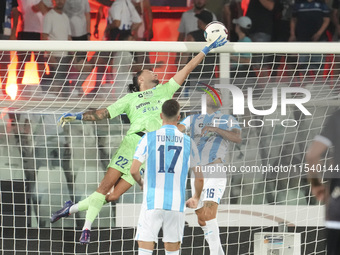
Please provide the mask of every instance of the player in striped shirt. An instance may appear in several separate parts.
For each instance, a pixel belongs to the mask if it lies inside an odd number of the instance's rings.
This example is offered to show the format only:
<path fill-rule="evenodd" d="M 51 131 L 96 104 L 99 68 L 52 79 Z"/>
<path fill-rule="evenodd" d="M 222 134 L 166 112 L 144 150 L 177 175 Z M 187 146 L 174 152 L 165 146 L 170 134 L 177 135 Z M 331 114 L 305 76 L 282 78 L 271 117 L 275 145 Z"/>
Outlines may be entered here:
<path fill-rule="evenodd" d="M 215 170 L 222 169 L 225 157 L 227 153 L 229 142 L 241 143 L 241 130 L 235 118 L 230 115 L 224 114 L 219 110 L 221 106 L 218 99 L 214 100 L 209 96 L 207 96 L 207 114 L 203 115 L 199 114 L 191 115 L 184 119 L 179 126 L 179 130 L 183 131 L 188 130 L 197 145 L 201 159 L 202 171 L 204 175 L 204 186 L 198 206 L 195 211 L 197 215 L 199 224 L 204 232 L 205 238 L 209 245 L 210 254 L 219 255 L 224 254 L 220 240 L 219 233 L 219 229 L 216 218 L 218 206 L 225 190 L 227 180 L 226 173 L 216 171 L 216 172 L 208 171 L 209 168 Z M 194 191 L 194 186 L 191 187 Z M 219 94 L 221 95 L 218 89 Z"/>
<path fill-rule="evenodd" d="M 177 129 L 177 123 L 180 118 L 180 106 L 176 100 L 171 99 L 165 102 L 162 107 L 161 117 L 163 121 L 163 126 L 158 130 L 148 133 L 140 140 L 135 153 L 131 169 L 131 173 L 133 177 L 143 190 L 143 201 L 137 229 L 136 238 L 139 246 L 138 255 L 151 255 L 154 249 L 154 245 L 158 240 L 158 236 L 161 226 L 163 229 L 163 238 L 166 254 L 178 255 L 183 236 L 184 226 L 184 214 L 185 204 L 192 208 L 196 208 L 203 186 L 203 178 L 196 178 L 194 182 L 196 193 L 189 200 L 185 202 L 185 190 L 189 167 L 193 170 L 198 170 L 199 158 L 197 147 L 190 137 L 184 134 Z M 145 161 L 145 166 L 144 181 L 139 172 L 140 167 Z"/>
<path fill-rule="evenodd" d="M 159 84 L 158 75 L 149 70 L 143 70 L 137 73 L 133 78 L 133 84 L 128 85 L 130 93 L 121 98 L 116 102 L 106 108 L 78 113 L 65 113 L 59 119 L 59 124 L 63 126 L 66 123 L 74 120 L 91 121 L 96 121 L 109 118 L 113 118 L 121 114 L 127 114 L 130 121 L 130 128 L 108 166 L 107 171 L 97 190 L 85 199 L 75 204 L 71 201 L 67 201 L 63 207 L 52 215 L 51 219 L 51 223 L 55 222 L 61 218 L 77 212 L 87 210 L 85 221 L 79 243 L 86 244 L 90 242 L 90 232 L 92 224 L 104 204 L 110 201 L 115 201 L 135 183 L 131 175 L 130 170 L 135 149 L 141 137 L 146 132 L 150 132 L 161 128 L 161 121 L 160 116 L 162 104 L 168 99 L 172 98 L 174 94 L 190 73 L 204 58 L 210 50 L 221 46 L 226 43 L 226 39 L 218 37 L 213 43 L 209 44 L 199 53 L 185 66 L 179 71 L 165 84 Z"/>

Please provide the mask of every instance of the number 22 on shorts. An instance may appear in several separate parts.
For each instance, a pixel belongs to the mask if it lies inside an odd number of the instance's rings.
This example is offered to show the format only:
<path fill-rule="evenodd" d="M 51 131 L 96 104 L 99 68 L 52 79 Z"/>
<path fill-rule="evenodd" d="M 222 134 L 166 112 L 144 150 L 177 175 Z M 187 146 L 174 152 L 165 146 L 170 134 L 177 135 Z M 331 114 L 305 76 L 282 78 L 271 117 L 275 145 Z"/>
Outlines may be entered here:
<path fill-rule="evenodd" d="M 121 156 L 119 156 L 117 161 L 114 163 L 124 169 L 125 165 L 129 162 L 129 160 Z"/>

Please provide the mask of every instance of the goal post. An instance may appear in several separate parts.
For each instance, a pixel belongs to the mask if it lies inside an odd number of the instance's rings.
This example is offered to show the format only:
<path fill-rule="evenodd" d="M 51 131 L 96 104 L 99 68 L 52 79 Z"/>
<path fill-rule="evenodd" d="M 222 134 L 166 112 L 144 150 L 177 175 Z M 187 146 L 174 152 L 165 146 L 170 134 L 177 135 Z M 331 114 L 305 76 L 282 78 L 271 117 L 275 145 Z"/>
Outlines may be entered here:
<path fill-rule="evenodd" d="M 6 75 L 1 77 L 0 108 L 0 182 L 1 202 L 0 251 L 9 252 L 22 251 L 73 254 L 78 252 L 124 254 L 131 254 L 137 250 L 134 235 L 143 194 L 136 185 L 123 195 L 118 202 L 104 206 L 95 222 L 90 246 L 78 246 L 79 232 L 84 221 L 85 213 L 80 213 L 53 224 L 49 224 L 49 216 L 67 200 L 79 201 L 94 191 L 104 175 L 107 165 L 129 128 L 129 122 L 124 115 L 112 119 L 95 122 L 74 121 L 62 128 L 56 125 L 60 114 L 107 107 L 127 93 L 126 86 L 138 68 L 150 68 L 158 74 L 161 83 L 168 81 L 190 57 L 197 53 L 204 47 L 205 43 L 182 42 L 139 42 L 105 41 L 101 42 L 47 41 L 0 41 L 0 62 L 3 56 L 9 57 Z M 325 254 L 324 206 L 311 197 L 304 164 L 305 153 L 314 136 L 319 134 L 328 116 L 339 106 L 340 43 L 228 43 L 213 51 L 212 62 L 206 62 L 184 86 L 190 88 L 189 92 L 182 88 L 175 95 L 181 106 L 182 117 L 201 111 L 201 93 L 206 83 L 222 90 L 222 110 L 236 117 L 242 130 L 242 144 L 229 143 L 225 166 L 228 170 L 228 184 L 218 212 L 218 219 L 223 247 L 228 254 L 259 254 L 255 252 L 279 252 L 271 254 L 284 254 L 284 240 L 304 254 Z M 208 254 L 208 247 L 193 211 L 188 209 L 183 242 L 183 254 Z M 17 54 L 44 56 L 39 59 L 33 57 L 25 63 L 18 63 Z M 324 157 L 322 164 L 328 167 L 333 156 L 331 149 Z M 159 243 L 154 254 L 163 254 L 164 247 Z M 245 65 L 241 65 L 244 56 L 251 60 Z M 15 79 L 21 73 L 26 79 Z"/>

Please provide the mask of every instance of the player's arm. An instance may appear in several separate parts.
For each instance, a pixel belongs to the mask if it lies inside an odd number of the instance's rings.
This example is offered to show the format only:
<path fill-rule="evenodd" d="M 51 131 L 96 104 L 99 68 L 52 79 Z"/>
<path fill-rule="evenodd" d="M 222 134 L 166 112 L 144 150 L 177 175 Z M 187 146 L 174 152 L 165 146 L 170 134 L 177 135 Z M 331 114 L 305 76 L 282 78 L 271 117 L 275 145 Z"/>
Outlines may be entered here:
<path fill-rule="evenodd" d="M 143 162 L 145 162 L 147 150 L 147 134 L 143 136 L 138 143 L 134 156 L 134 157 L 130 170 L 131 174 L 134 179 L 139 185 L 142 191 L 144 182 L 141 176 L 140 169 L 141 166 Z"/>
<path fill-rule="evenodd" d="M 192 196 L 196 199 L 199 200 L 201 193 L 203 189 L 204 180 L 203 175 L 199 166 L 196 166 L 193 170 L 195 174 L 195 180 L 194 184 L 195 188 L 195 194 Z"/>
<path fill-rule="evenodd" d="M 198 54 L 190 61 L 178 72 L 176 73 L 174 77 L 173 77 L 177 84 L 183 84 L 183 83 L 189 74 L 201 63 L 204 58 L 211 50 L 224 45 L 227 41 L 227 39 L 225 38 L 218 37 L 215 41 L 205 46 L 199 54 Z"/>
<path fill-rule="evenodd" d="M 191 208 L 197 208 L 198 202 L 200 198 L 204 183 L 203 174 L 201 170 L 199 153 L 198 149 L 193 139 L 189 139 L 191 140 L 190 145 L 190 151 L 191 149 L 190 156 L 190 169 L 195 177 L 194 183 L 195 189 L 195 193 L 188 201 L 187 199 L 186 206 L 187 206 Z"/>
<path fill-rule="evenodd" d="M 180 59 L 178 61 L 179 68 L 181 68 L 185 66 L 185 65 L 188 61 L 191 56 L 191 53 L 181 53 L 180 55 Z M 188 42 L 195 42 L 195 40 L 191 34 L 190 32 L 185 38 L 185 41 Z"/>
<path fill-rule="evenodd" d="M 179 131 L 184 132 L 190 127 L 191 116 L 187 116 L 187 117 L 183 119 L 180 123 L 177 124 L 177 127 Z"/>
<path fill-rule="evenodd" d="M 177 124 L 177 127 L 180 132 L 185 132 L 186 128 L 183 124 Z"/>
<path fill-rule="evenodd" d="M 197 208 L 198 202 L 200 198 L 202 190 L 203 190 L 204 180 L 203 175 L 199 166 L 197 166 L 193 168 L 190 169 L 195 173 L 195 182 L 194 180 L 195 193 L 191 198 L 186 201 L 186 206 L 190 208 Z"/>
<path fill-rule="evenodd" d="M 93 121 L 97 121 L 105 119 L 110 118 L 110 116 L 109 112 L 107 108 L 103 108 L 103 109 L 94 110 L 90 110 L 83 113 L 84 112 L 74 113 L 64 113 L 58 120 L 58 125 L 61 125 L 62 127 L 68 122 L 75 121 L 73 120 Z"/>
<path fill-rule="evenodd" d="M 136 159 L 134 159 L 131 166 L 130 170 L 131 174 L 134 179 L 139 185 L 142 190 L 143 187 L 143 183 L 144 183 L 139 170 L 142 164 L 143 163 Z"/>
<path fill-rule="evenodd" d="M 128 109 L 131 102 L 131 101 L 130 97 L 126 97 L 126 96 L 121 98 L 111 105 L 106 108 L 103 108 L 95 110 L 89 110 L 84 112 L 72 113 L 64 113 L 58 120 L 58 125 L 64 126 L 67 122 L 70 122 L 75 120 L 92 121 L 99 121 L 101 120 L 110 118 L 111 119 L 121 114 L 126 113 L 127 109 Z"/>
<path fill-rule="evenodd" d="M 101 108 L 103 109 L 94 110 L 90 110 L 83 113 L 83 117 L 82 120 L 89 121 L 97 121 L 105 119 L 110 118 L 110 116 L 109 112 L 107 108 Z"/>
<path fill-rule="evenodd" d="M 318 173 L 311 170 L 312 169 L 317 169 L 316 165 L 320 163 L 321 156 L 326 152 L 326 151 L 328 147 L 323 143 L 319 141 L 314 140 L 308 149 L 306 156 L 306 163 L 308 167 L 309 171 L 308 172 L 308 180 L 310 180 L 313 196 L 314 194 L 317 199 L 322 201 L 324 198 L 325 190 Z"/>
<path fill-rule="evenodd" d="M 232 131 L 222 129 L 217 127 L 209 126 L 205 126 L 202 130 L 201 135 L 203 136 L 207 134 L 209 132 L 214 132 L 221 136 L 222 136 L 223 139 L 226 140 L 236 143 L 241 143 L 242 139 L 241 137 L 241 133 L 240 129 L 235 128 L 231 130 Z"/>

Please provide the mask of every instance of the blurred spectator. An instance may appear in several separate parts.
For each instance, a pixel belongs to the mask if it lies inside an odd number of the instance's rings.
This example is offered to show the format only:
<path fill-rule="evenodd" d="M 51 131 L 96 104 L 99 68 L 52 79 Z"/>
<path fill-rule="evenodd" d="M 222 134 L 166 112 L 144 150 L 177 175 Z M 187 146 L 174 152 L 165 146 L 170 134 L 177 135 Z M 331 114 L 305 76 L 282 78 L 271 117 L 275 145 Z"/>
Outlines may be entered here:
<path fill-rule="evenodd" d="M 91 27 L 90 6 L 88 0 L 66 0 L 63 10 L 68 17 L 70 22 L 71 34 L 72 40 L 77 41 L 85 41 L 90 40 L 91 36 Z M 92 65 L 87 64 L 87 52 L 77 51 L 73 60 L 72 67 L 76 69 L 79 73 L 78 77 L 71 94 L 75 94 L 78 96 L 80 91 L 82 93 L 81 86 L 91 72 L 92 70 Z M 77 73 L 73 72 L 75 74 Z"/>
<path fill-rule="evenodd" d="M 274 27 L 273 32 L 272 41 L 282 42 L 286 42 L 289 40 L 290 34 L 290 21 L 291 21 L 294 2 L 294 0 L 280 0 L 276 2 L 275 1 L 274 12 Z"/>
<path fill-rule="evenodd" d="M 106 77 L 106 80 L 109 80 L 107 75 L 108 67 L 111 63 L 111 53 L 105 52 L 96 52 L 94 56 L 92 57 L 91 61 L 93 64 L 93 68 L 95 67 L 93 63 L 96 63 L 97 70 L 96 83 L 95 87 L 91 92 L 92 95 L 95 95 L 103 82 L 103 78 Z M 100 33 L 99 29 L 98 29 L 101 19 L 105 18 L 106 20 L 106 26 L 108 26 L 108 22 L 109 10 L 113 2 L 109 0 L 98 0 L 96 1 L 100 4 L 97 10 L 97 11 L 94 28 L 94 34 L 93 34 L 96 39 L 104 40 L 108 40 L 109 39 L 107 34 L 105 34 L 105 30 L 103 37 Z M 90 72 L 88 72 L 89 76 Z"/>
<path fill-rule="evenodd" d="M 210 11 L 204 10 L 201 11 L 201 12 L 195 15 L 195 16 L 197 19 L 197 25 L 198 29 L 190 32 L 186 37 L 186 41 L 198 41 L 198 42 L 202 41 L 206 41 L 204 36 L 204 32 L 206 25 L 213 21 L 213 15 Z"/>
<path fill-rule="evenodd" d="M 210 10 L 216 17 L 218 21 L 222 21 L 223 19 L 223 10 L 224 6 L 230 2 L 229 0 L 206 0 L 206 8 Z"/>
<path fill-rule="evenodd" d="M 121 93 L 126 93 L 127 89 L 127 84 L 131 81 L 133 76 L 132 74 L 140 70 L 141 70 L 142 66 L 139 66 L 137 62 L 133 53 L 125 51 L 121 51 L 123 52 L 115 52 L 113 62 L 113 73 L 115 74 L 114 89 L 114 93 L 117 98 L 118 98 L 125 95 Z M 125 35 L 118 39 L 128 41 L 132 41 L 135 39 L 130 35 Z"/>
<path fill-rule="evenodd" d="M 226 27 L 227 28 L 229 33 L 228 37 L 228 41 L 235 42 L 239 39 L 235 30 L 235 24 L 232 23 L 233 20 L 243 16 L 243 12 L 241 6 L 241 1 L 239 0 L 231 0 L 230 2 L 224 5 L 223 10 L 223 22 Z"/>
<path fill-rule="evenodd" d="M 107 21 L 108 15 L 108 13 L 109 9 L 112 3 L 110 0 L 109 3 L 110 5 L 106 5 L 101 3 L 102 4 L 98 7 L 96 15 L 94 28 L 94 32 L 93 34 L 96 39 L 99 39 L 99 29 L 98 29 L 101 19 L 105 18 Z"/>
<path fill-rule="evenodd" d="M 333 0 L 332 5 L 332 12 L 331 16 L 335 29 L 333 37 L 334 42 L 335 41 L 340 41 L 340 21 L 339 23 L 340 18 L 339 13 L 340 1 L 338 0 Z M 333 75 L 335 79 L 339 79 L 338 78 L 340 74 L 340 54 L 335 54 L 334 63 Z"/>
<path fill-rule="evenodd" d="M 48 10 L 41 0 L 18 0 L 18 9 L 21 14 L 21 22 L 19 23 L 17 40 L 40 40 L 41 38 L 42 29 L 43 15 L 47 13 Z M 17 82 L 19 86 L 19 91 L 22 91 L 24 88 L 23 80 L 25 68 L 25 63 L 30 62 L 31 58 L 31 50 L 26 52 L 17 52 L 18 60 L 18 69 Z M 44 69 L 44 57 L 42 52 L 34 52 L 34 58 L 38 65 L 37 69 L 39 77 L 41 77 L 43 73 Z"/>
<path fill-rule="evenodd" d="M 136 9 L 130 0 L 116 0 L 112 5 L 109 11 L 108 24 L 106 31 L 107 37 L 111 40 L 118 40 L 120 36 L 132 34 L 136 39 L 136 32 L 142 21 Z"/>
<path fill-rule="evenodd" d="M 153 20 L 151 7 L 150 0 L 131 0 L 134 4 L 137 11 L 141 17 L 142 21 L 142 23 L 139 27 L 136 32 L 136 37 L 135 35 L 136 40 L 141 40 L 150 41 L 153 37 Z M 149 53 L 147 52 L 142 52 L 138 53 L 135 53 L 139 55 L 138 58 L 142 59 L 143 63 L 150 64 L 150 60 Z"/>
<path fill-rule="evenodd" d="M 70 21 L 71 33 L 72 40 L 80 40 L 84 41 L 86 40 L 90 40 L 91 34 L 91 27 L 90 6 L 88 0 L 66 0 L 65 5 L 63 10 L 64 12 L 68 17 Z"/>
<path fill-rule="evenodd" d="M 190 85 L 196 85 L 198 81 L 210 84 L 211 80 L 214 76 L 215 72 L 216 63 L 218 63 L 217 54 L 213 53 L 209 53 L 205 58 L 189 75 L 187 84 L 183 87 L 185 92 L 184 96 L 188 96 Z M 209 11 L 203 10 L 199 13 L 194 15 L 197 20 L 197 25 L 199 29 L 188 33 L 186 37 L 186 41 L 205 42 L 204 31 L 206 25 L 213 21 L 213 14 Z M 189 62 L 193 57 L 193 53 L 188 53 L 182 55 L 180 63 L 183 66 Z"/>
<path fill-rule="evenodd" d="M 252 23 L 252 27 L 250 31 L 250 37 L 253 42 L 270 42 L 272 38 L 273 29 L 274 11 L 275 0 L 250 0 L 247 11 L 246 15 L 251 19 Z"/>
<path fill-rule="evenodd" d="M 291 35 L 289 39 L 291 41 L 307 42 L 310 41 L 327 41 L 327 37 L 325 32 L 330 22 L 330 10 L 327 5 L 323 0 L 303 0 L 295 3 L 293 11 L 293 17 L 291 20 L 291 28 L 290 33 Z"/>
<path fill-rule="evenodd" d="M 210 80 L 214 76 L 214 72 L 215 66 L 217 62 L 217 55 L 213 53 L 209 53 L 206 57 L 190 74 L 188 80 L 196 80 L 200 79 Z M 209 11 L 203 10 L 194 16 L 197 18 L 197 24 L 198 30 L 193 31 L 189 33 L 186 37 L 186 41 L 205 42 L 204 31 L 206 25 L 213 21 L 213 14 Z M 186 63 L 190 61 L 192 57 L 189 59 L 182 58 L 182 61 Z"/>
<path fill-rule="evenodd" d="M 251 71 L 251 53 L 241 53 L 237 54 L 233 53 L 235 54 L 231 54 L 230 59 L 231 65 L 230 63 L 231 78 L 236 78 L 243 84 L 245 84 L 245 79 L 251 77 L 255 77 L 255 73 Z M 235 26 L 235 31 L 238 37 L 238 42 L 252 42 L 248 35 L 252 25 L 252 22 L 250 18 L 246 16 L 243 16 L 239 18 L 232 21 Z"/>
<path fill-rule="evenodd" d="M 16 0 L 6 0 L 0 7 L 0 40 L 12 40 L 16 39 L 16 32 L 19 14 L 17 8 L 18 4 Z M 0 84 L 4 95 L 6 94 L 5 90 L 7 81 L 7 70 L 10 63 L 10 51 L 0 51 Z M 11 22 L 12 19 L 12 24 Z"/>
<path fill-rule="evenodd" d="M 288 42 L 290 35 L 290 23 L 291 21 L 294 2 L 296 0 L 279 0 L 275 2 L 274 11 L 274 17 L 272 41 L 277 42 Z M 285 68 L 286 66 L 285 76 L 292 76 L 293 74 L 292 70 L 290 69 L 292 61 L 294 61 L 294 57 L 290 55 L 284 54 L 274 54 L 274 63 L 271 75 L 272 77 L 279 76 L 283 69 L 279 67 L 283 62 L 286 63 Z"/>
<path fill-rule="evenodd" d="M 16 39 L 16 35 L 18 20 L 19 14 L 17 9 L 18 5 L 17 0 L 6 0 L 1 2 L 3 2 L 0 7 L 0 40 L 14 40 Z M 12 17 L 12 21 L 11 23 L 11 19 Z"/>
<path fill-rule="evenodd" d="M 332 3 L 332 9 L 331 18 L 333 23 L 335 27 L 335 29 L 333 38 L 336 42 L 337 41 L 340 39 L 340 30 L 339 13 L 340 1 L 338 0 L 333 0 Z"/>
<path fill-rule="evenodd" d="M 71 30 L 69 20 L 67 16 L 63 11 L 63 8 L 66 0 L 53 0 L 54 8 L 52 9 L 45 15 L 43 23 L 43 29 L 42 40 L 71 40 Z M 43 84 L 44 85 L 52 85 L 49 91 L 55 94 L 60 92 L 64 84 L 65 84 L 69 69 L 69 64 L 72 58 L 72 57 L 67 55 L 67 53 L 63 52 L 51 52 L 49 58 L 49 63 L 51 70 L 52 75 L 52 79 L 51 83 Z M 43 86 L 43 91 L 48 89 Z"/>
<path fill-rule="evenodd" d="M 197 18 L 195 15 L 199 13 L 203 10 L 210 11 L 205 8 L 206 2 L 206 0 L 194 0 L 194 7 L 191 9 L 183 13 L 181 19 L 180 24 L 178 30 L 179 32 L 178 41 L 184 41 L 186 37 L 187 34 L 198 29 Z M 213 20 L 216 20 L 216 17 L 213 13 Z"/>
<path fill-rule="evenodd" d="M 71 31 L 69 19 L 65 13 L 63 12 L 63 8 L 66 0 L 53 0 L 54 6 L 54 8 L 49 11 L 45 16 L 43 20 L 43 30 L 42 39 L 45 40 L 71 40 Z"/>
<path fill-rule="evenodd" d="M 108 17 L 108 21 L 107 26 L 105 30 L 105 35 L 106 39 L 111 40 L 121 40 L 121 38 L 128 38 L 132 33 L 137 37 L 137 30 L 140 25 L 142 21 L 138 13 L 131 0 L 116 0 L 111 6 L 109 10 Z M 107 52 L 101 52 L 96 54 L 97 77 L 96 82 L 95 88 L 91 92 L 94 96 L 103 82 L 104 76 L 106 79 L 106 84 L 112 80 L 112 72 L 110 71 L 113 59 L 113 53 Z"/>
<path fill-rule="evenodd" d="M 253 42 L 270 42 L 272 39 L 273 30 L 274 10 L 275 2 L 280 0 L 250 0 L 246 14 L 250 18 L 252 22 L 252 26 L 250 31 L 249 36 Z M 259 80 L 258 84 L 264 86 L 263 84 L 265 84 L 269 78 L 271 72 L 274 55 L 272 54 L 252 54 L 252 60 L 254 69 L 258 72 L 258 76 L 266 80 Z"/>
<path fill-rule="evenodd" d="M 293 11 L 293 16 L 291 20 L 290 32 L 290 36 L 289 41 L 308 42 L 327 41 L 326 30 L 330 22 L 330 10 L 327 5 L 323 0 L 303 0 L 295 3 Z M 303 77 L 308 70 L 313 70 L 317 73 L 321 71 L 321 67 L 323 62 L 323 56 L 319 54 L 301 54 L 298 58 L 298 73 Z"/>
<path fill-rule="evenodd" d="M 137 11 L 141 17 L 142 21 L 142 25 L 138 28 L 137 33 L 137 39 L 140 40 L 150 41 L 153 37 L 153 19 L 151 7 L 150 0 L 132 0 L 133 4 L 134 4 Z"/>
<path fill-rule="evenodd" d="M 41 2 L 45 5 L 48 10 L 48 11 L 54 7 L 53 0 L 41 0 Z"/>

